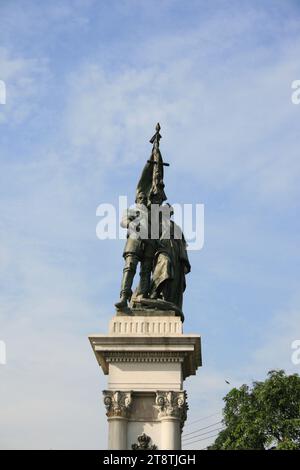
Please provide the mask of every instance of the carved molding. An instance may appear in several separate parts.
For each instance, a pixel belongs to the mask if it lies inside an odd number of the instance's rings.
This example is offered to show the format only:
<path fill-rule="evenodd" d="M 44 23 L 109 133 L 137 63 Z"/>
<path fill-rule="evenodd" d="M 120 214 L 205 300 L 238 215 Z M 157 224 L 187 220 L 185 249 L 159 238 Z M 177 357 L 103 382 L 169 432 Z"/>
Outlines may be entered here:
<path fill-rule="evenodd" d="M 183 363 L 187 353 L 165 352 L 149 352 L 127 352 L 121 351 L 123 352 L 111 352 L 105 356 L 106 361 L 110 363 L 117 362 L 147 362 L 151 363 L 156 362 L 178 362 Z"/>
<path fill-rule="evenodd" d="M 106 413 L 107 417 L 119 417 L 128 418 L 132 403 L 132 392 L 114 391 L 106 390 L 103 391 L 104 399 L 104 404 L 106 409 Z"/>
<path fill-rule="evenodd" d="M 132 450 L 156 450 L 157 448 L 157 446 L 153 444 L 151 444 L 151 438 L 147 435 L 144 432 L 142 435 L 138 436 L 137 440 L 138 442 L 138 444 L 132 444 Z"/>
<path fill-rule="evenodd" d="M 187 402 L 187 395 L 185 391 L 157 391 L 156 394 L 155 406 L 159 413 L 159 418 L 170 417 L 174 417 L 180 419 L 182 428 L 187 416 L 188 405 Z"/>

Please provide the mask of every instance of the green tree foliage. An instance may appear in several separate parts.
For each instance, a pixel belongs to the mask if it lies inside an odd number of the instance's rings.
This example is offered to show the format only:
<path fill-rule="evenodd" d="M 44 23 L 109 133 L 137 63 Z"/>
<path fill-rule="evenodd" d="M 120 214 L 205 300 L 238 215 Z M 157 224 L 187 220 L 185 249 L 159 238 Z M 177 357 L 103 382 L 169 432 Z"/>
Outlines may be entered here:
<path fill-rule="evenodd" d="M 225 405 L 223 412 L 225 429 L 221 431 L 214 444 L 208 448 L 212 450 L 230 450 L 253 449 L 264 450 L 268 449 L 289 450 L 300 450 L 300 378 L 299 374 L 287 375 L 283 370 L 269 371 L 267 379 L 263 382 L 254 382 L 251 388 L 244 384 L 239 389 L 234 388 L 224 397 Z"/>

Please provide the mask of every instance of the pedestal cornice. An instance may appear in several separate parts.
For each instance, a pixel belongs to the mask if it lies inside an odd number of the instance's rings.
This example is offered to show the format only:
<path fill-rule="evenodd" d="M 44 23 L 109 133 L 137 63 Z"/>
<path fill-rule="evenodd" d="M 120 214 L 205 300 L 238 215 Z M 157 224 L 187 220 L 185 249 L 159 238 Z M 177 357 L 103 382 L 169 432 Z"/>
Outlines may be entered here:
<path fill-rule="evenodd" d="M 200 335 L 190 335 L 148 336 L 138 336 L 127 334 L 129 335 L 91 335 L 89 338 L 97 360 L 103 371 L 107 375 L 109 371 L 109 362 L 182 362 L 182 367 L 183 379 L 191 375 L 195 375 L 198 367 L 202 364 L 201 358 Z"/>

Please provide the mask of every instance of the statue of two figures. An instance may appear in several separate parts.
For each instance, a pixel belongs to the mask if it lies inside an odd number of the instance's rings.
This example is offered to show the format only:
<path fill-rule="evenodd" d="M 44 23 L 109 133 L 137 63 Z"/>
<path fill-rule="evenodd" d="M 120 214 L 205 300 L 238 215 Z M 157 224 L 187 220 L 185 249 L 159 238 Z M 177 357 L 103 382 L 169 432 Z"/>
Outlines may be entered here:
<path fill-rule="evenodd" d="M 121 287 L 120 300 L 115 305 L 119 312 L 134 313 L 134 309 L 143 308 L 166 310 L 173 310 L 183 317 L 182 310 L 183 293 L 186 287 L 185 276 L 190 270 L 190 266 L 184 236 L 180 228 L 172 219 L 174 209 L 168 204 L 164 204 L 167 198 L 165 194 L 163 177 L 164 167 L 169 165 L 163 162 L 159 147 L 160 135 L 160 125 L 157 124 L 155 134 L 150 141 L 153 145 L 151 156 L 144 168 L 140 179 L 137 185 L 135 207 L 128 210 L 121 222 L 121 226 L 127 229 L 127 240 L 123 254 L 125 262 Z M 139 263 L 140 265 L 140 276 L 139 283 L 134 293 L 132 291 L 132 285 Z M 131 309 L 127 306 L 129 301 Z"/>

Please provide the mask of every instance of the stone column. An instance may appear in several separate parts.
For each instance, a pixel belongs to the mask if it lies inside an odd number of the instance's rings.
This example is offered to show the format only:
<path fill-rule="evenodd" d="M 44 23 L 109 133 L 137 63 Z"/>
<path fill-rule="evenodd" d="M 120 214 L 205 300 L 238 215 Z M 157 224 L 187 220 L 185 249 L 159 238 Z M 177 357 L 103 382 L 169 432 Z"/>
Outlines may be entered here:
<path fill-rule="evenodd" d="M 108 443 L 108 449 L 113 450 L 123 450 L 127 449 L 127 424 L 132 401 L 131 392 L 105 390 L 103 393 L 104 395 L 104 403 L 106 408 L 109 426 Z"/>
<path fill-rule="evenodd" d="M 160 448 L 164 450 L 181 450 L 181 432 L 187 413 L 188 408 L 185 391 L 157 391 L 156 396 L 156 407 L 159 412 L 158 416 L 161 422 L 161 444 Z"/>

